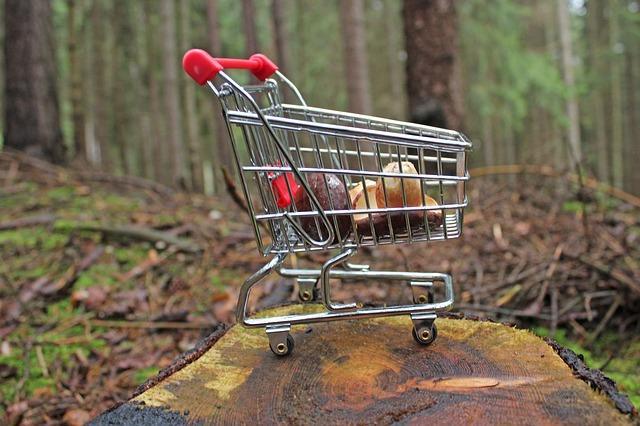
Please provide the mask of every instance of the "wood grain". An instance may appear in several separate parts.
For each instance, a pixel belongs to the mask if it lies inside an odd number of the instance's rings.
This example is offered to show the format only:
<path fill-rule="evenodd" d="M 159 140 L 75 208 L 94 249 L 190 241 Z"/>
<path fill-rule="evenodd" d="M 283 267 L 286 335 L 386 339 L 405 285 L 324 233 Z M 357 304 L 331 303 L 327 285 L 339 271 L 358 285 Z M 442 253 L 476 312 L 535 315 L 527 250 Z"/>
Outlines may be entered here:
<path fill-rule="evenodd" d="M 318 324 L 293 328 L 296 347 L 291 357 L 279 358 L 270 353 L 264 330 L 234 326 L 199 358 L 134 398 L 127 406 L 138 403 L 182 414 L 188 423 L 227 424 L 370 424 L 374 423 L 447 424 L 628 424 L 631 420 L 618 412 L 607 398 L 573 376 L 572 371 L 547 343 L 529 332 L 494 323 L 467 320 L 437 319 L 439 337 L 430 347 L 422 347 L 411 338 L 411 323 L 407 317 L 390 318 Z M 314 305 L 284 307 L 268 310 L 269 314 L 284 314 L 315 310 Z"/>

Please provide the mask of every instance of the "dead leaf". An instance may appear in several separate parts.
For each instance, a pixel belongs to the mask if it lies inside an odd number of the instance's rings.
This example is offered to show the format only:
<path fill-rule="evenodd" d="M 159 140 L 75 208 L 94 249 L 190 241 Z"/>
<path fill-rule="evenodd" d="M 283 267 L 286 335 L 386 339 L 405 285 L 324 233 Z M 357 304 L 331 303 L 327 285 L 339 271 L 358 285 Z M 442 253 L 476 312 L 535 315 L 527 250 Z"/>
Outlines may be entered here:
<path fill-rule="evenodd" d="M 83 426 L 91 420 L 91 414 L 87 411 L 80 409 L 71 409 L 66 411 L 63 417 L 63 421 L 69 426 Z"/>

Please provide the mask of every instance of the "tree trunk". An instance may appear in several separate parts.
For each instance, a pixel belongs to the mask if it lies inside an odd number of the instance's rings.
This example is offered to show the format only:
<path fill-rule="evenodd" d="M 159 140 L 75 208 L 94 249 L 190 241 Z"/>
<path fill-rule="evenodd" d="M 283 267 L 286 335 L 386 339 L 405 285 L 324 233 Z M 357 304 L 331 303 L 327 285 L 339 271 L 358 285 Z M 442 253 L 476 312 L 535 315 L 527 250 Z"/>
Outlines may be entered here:
<path fill-rule="evenodd" d="M 214 151 L 212 165 L 214 169 L 215 192 L 220 195 L 224 187 L 222 171 L 222 166 L 229 167 L 232 163 L 232 158 L 228 138 L 227 130 L 222 118 L 220 108 L 220 104 L 217 100 L 213 99 L 211 103 L 213 106 L 213 118 L 215 137 L 213 144 Z M 207 13 L 209 45 L 214 56 L 222 56 L 222 46 L 219 31 L 218 8 L 217 0 L 207 0 Z"/>
<path fill-rule="evenodd" d="M 348 108 L 350 112 L 365 114 L 371 114 L 372 106 L 370 95 L 365 29 L 363 0 L 353 0 L 349 1 L 340 1 L 340 10 L 344 65 L 346 75 L 348 102 Z"/>
<path fill-rule="evenodd" d="M 559 35 L 560 35 L 562 68 L 564 81 L 565 85 L 569 91 L 569 95 L 566 102 L 566 109 L 569 122 L 567 136 L 569 145 L 568 154 L 568 165 L 574 172 L 581 163 L 582 156 L 578 102 L 577 100 L 574 74 L 573 53 L 568 5 L 566 0 L 557 0 L 557 8 Z"/>
<path fill-rule="evenodd" d="M 175 15 L 175 5 L 174 0 L 163 0 L 161 4 L 162 22 L 163 66 L 164 79 L 162 92 L 164 92 L 165 110 L 167 121 L 167 133 L 169 144 L 171 148 L 171 169 L 173 184 L 183 188 L 189 187 L 185 174 L 185 157 L 182 136 L 182 119 L 181 115 L 177 73 L 180 62 L 177 51 L 176 40 Z"/>
<path fill-rule="evenodd" d="M 155 35 L 158 31 L 158 25 L 153 18 L 155 9 L 156 0 L 146 0 L 143 6 L 144 31 L 143 35 L 144 49 L 146 53 L 146 78 L 148 98 L 148 111 L 149 127 L 151 155 L 147 159 L 153 163 L 152 177 L 157 181 L 167 184 L 171 182 L 169 161 L 170 149 L 165 143 L 168 139 L 166 135 L 166 127 L 159 124 L 164 122 L 165 115 L 162 107 L 161 88 L 162 78 L 156 71 L 157 65 L 160 61 L 158 51 L 159 42 Z"/>
<path fill-rule="evenodd" d="M 91 115 L 95 122 L 94 131 L 97 151 L 95 158 L 99 166 L 102 171 L 111 171 L 111 158 L 109 146 L 107 124 L 108 122 L 106 106 L 109 100 L 109 92 L 106 85 L 106 62 L 109 57 L 105 34 L 107 33 L 104 16 L 106 13 L 106 9 L 102 0 L 94 0 L 91 5 L 90 19 L 91 43 L 91 54 L 92 56 L 91 67 L 94 73 L 96 84 L 92 87 L 94 92 L 92 98 L 92 111 Z"/>
<path fill-rule="evenodd" d="M 623 189 L 624 185 L 624 140 L 623 129 L 624 125 L 623 120 L 623 105 L 621 83 L 622 85 L 622 56 L 618 49 L 618 44 L 620 40 L 619 18 L 618 17 L 619 0 L 611 0 L 608 2 L 609 10 L 609 16 L 610 42 L 609 47 L 614 56 L 609 61 L 611 116 L 611 160 L 612 182 L 615 187 Z"/>
<path fill-rule="evenodd" d="M 640 172 L 637 168 L 636 162 L 640 155 L 640 146 L 637 142 L 640 138 L 640 119 L 638 116 L 638 100 L 640 85 L 638 85 L 638 79 L 640 79 L 640 73 L 638 73 L 638 55 L 640 51 L 627 48 L 625 56 L 625 76 L 624 80 L 626 85 L 626 105 L 625 110 L 627 122 L 627 136 L 625 140 L 625 146 L 626 172 L 625 181 L 628 191 L 640 196 Z"/>
<path fill-rule="evenodd" d="M 203 189 L 202 159 L 200 143 L 200 136 L 198 131 L 197 114 L 195 102 L 195 91 L 196 87 L 193 82 L 187 79 L 182 79 L 184 90 L 184 97 L 187 144 L 186 143 L 189 153 L 189 171 L 193 190 L 199 192 Z M 188 2 L 182 1 L 180 5 L 181 33 L 181 50 L 184 52 L 191 48 L 190 32 L 191 24 L 189 18 L 190 8 Z"/>
<path fill-rule="evenodd" d="M 610 182 L 609 163 L 610 154 L 607 143 L 607 134 L 605 122 L 605 108 L 603 100 L 603 94 L 602 85 L 600 81 L 606 74 L 606 67 L 602 57 L 602 50 L 606 37 L 604 36 L 606 23 L 604 15 L 604 8 L 603 1 L 595 0 L 591 0 L 587 2 L 587 21 L 586 25 L 587 37 L 590 48 L 588 51 L 588 64 L 595 81 L 589 97 L 591 113 L 593 120 L 591 131 L 592 133 L 592 140 L 595 140 L 595 154 L 596 159 L 595 164 L 598 178 L 605 182 Z"/>
<path fill-rule="evenodd" d="M 245 35 L 245 51 L 247 57 L 255 53 L 259 53 L 259 47 L 257 38 L 256 21 L 255 14 L 256 16 L 255 6 L 253 0 L 242 0 L 242 17 L 243 31 Z"/>
<path fill-rule="evenodd" d="M 457 129 L 462 125 L 462 102 L 459 78 L 457 14 L 453 0 L 404 0 L 403 9 L 405 40 L 407 55 L 407 90 L 411 120 L 417 123 Z"/>
<path fill-rule="evenodd" d="M 386 55 L 388 63 L 388 77 L 389 85 L 388 90 L 390 90 L 392 98 L 392 108 L 394 112 L 392 118 L 405 119 L 405 110 L 406 104 L 403 92 L 403 68 L 400 63 L 399 50 L 401 50 L 401 43 L 399 39 L 400 33 L 397 27 L 398 18 L 395 15 L 396 8 L 390 4 L 395 0 L 386 0 L 383 5 L 385 14 L 384 19 L 384 31 L 386 34 Z"/>
<path fill-rule="evenodd" d="M 5 142 L 7 146 L 56 163 L 63 163 L 65 159 L 65 151 L 59 119 L 59 114 L 55 54 L 52 21 L 52 10 L 50 1 L 32 0 L 5 0 L 5 25 L 4 53 L 5 65 Z"/>
<path fill-rule="evenodd" d="M 83 34 L 79 34 L 78 27 L 78 14 L 83 10 L 82 1 L 74 0 L 68 0 L 67 4 L 69 12 L 68 17 L 68 49 L 69 61 L 70 91 L 70 100 L 72 113 L 74 151 L 74 160 L 83 162 L 87 162 L 87 152 L 85 136 L 85 113 L 86 107 L 84 100 L 86 99 L 83 88 L 83 73 L 81 60 L 80 47 Z M 81 21 L 84 18 L 80 16 Z"/>
<path fill-rule="evenodd" d="M 135 59 L 134 48 L 134 26 L 129 8 L 131 4 L 114 4 L 112 11 L 112 27 L 114 31 L 114 45 L 111 51 L 111 74 L 113 79 L 112 92 L 113 123 L 112 140 L 117 150 L 117 156 L 121 172 L 127 175 L 131 175 L 133 170 L 132 151 L 133 141 L 137 140 L 134 130 L 138 127 L 134 116 L 135 110 L 132 105 L 135 96 L 129 85 L 129 81 L 133 81 L 130 62 Z"/>
<path fill-rule="evenodd" d="M 589 370 L 573 352 L 548 343 L 527 331 L 495 323 L 457 319 L 437 319 L 438 337 L 430 347 L 419 346 L 411 337 L 411 322 L 407 316 L 389 318 L 314 324 L 294 330 L 295 350 L 288 358 L 279 359 L 269 351 L 265 332 L 237 326 L 214 334 L 195 350 L 142 386 L 141 393 L 127 403 L 97 419 L 97 424 L 118 424 L 125 419 L 132 423 L 145 417 L 145 423 L 200 424 L 470 424 L 559 424 L 569 422 L 584 424 L 628 424 L 629 419 L 620 412 L 633 413 L 633 407 L 600 372 Z M 268 310 L 267 315 L 279 315 L 313 311 L 316 307 L 299 305 Z M 609 397 L 593 390 L 590 384 L 596 389 L 605 390 Z"/>
<path fill-rule="evenodd" d="M 290 70 L 288 38 L 290 37 L 287 30 L 287 20 L 284 0 L 272 0 L 272 18 L 276 51 L 277 65 L 282 73 L 287 76 Z"/>

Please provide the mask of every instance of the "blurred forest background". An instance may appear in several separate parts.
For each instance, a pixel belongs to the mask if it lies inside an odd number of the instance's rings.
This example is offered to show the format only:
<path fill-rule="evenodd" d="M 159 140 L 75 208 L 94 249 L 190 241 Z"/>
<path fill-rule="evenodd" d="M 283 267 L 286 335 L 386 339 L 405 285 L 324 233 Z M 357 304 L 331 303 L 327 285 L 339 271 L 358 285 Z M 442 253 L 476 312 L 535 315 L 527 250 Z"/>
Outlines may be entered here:
<path fill-rule="evenodd" d="M 232 160 L 216 97 L 186 76 L 181 68 L 182 53 L 193 47 L 203 48 L 217 56 L 244 57 L 263 51 L 298 86 L 309 104 L 463 130 L 474 143 L 464 237 L 439 244 L 392 245 L 359 252 L 358 260 L 382 269 L 444 272 L 454 276 L 457 314 L 508 322 L 554 339 L 583 355 L 589 366 L 603 370 L 640 407 L 640 166 L 640 0 L 0 0 L 1 85 L 0 200 L 0 424 L 82 424 L 117 402 L 129 398 L 135 388 L 220 327 L 232 323 L 239 287 L 248 275 L 264 265 L 247 218 L 230 200 L 220 170 Z M 380 304 L 410 301 L 409 289 L 376 282 L 335 284 L 336 299 Z M 273 275 L 252 293 L 250 311 L 298 300 L 293 283 Z M 324 261 L 320 253 L 297 259 L 301 267 L 315 267 Z M 247 72 L 233 73 L 241 82 L 249 82 Z"/>
<path fill-rule="evenodd" d="M 572 171 L 579 161 L 582 172 L 630 193 L 640 194 L 640 171 L 635 164 L 640 157 L 640 2 L 633 0 L 491 0 L 461 0 L 454 12 L 441 12 L 437 20 L 420 13 L 419 1 L 403 1 L 219 0 L 53 0 L 40 5 L 35 19 L 40 21 L 34 38 L 42 49 L 54 54 L 52 66 L 35 73 L 18 66 L 3 70 L 7 96 L 3 98 L 5 139 L 11 117 L 12 90 L 22 75 L 56 82 L 36 96 L 53 96 L 60 124 L 62 146 L 44 153 L 48 159 L 111 173 L 141 176 L 169 185 L 209 194 L 220 193 L 219 164 L 228 164 L 226 140 L 221 132 L 216 98 L 194 85 L 180 69 L 182 53 L 192 47 L 201 47 L 219 56 L 246 57 L 258 51 L 270 56 L 300 89 L 310 105 L 449 126 L 463 130 L 475 143 L 472 165 L 546 164 L 561 172 Z M 20 1 L 6 0 L 5 22 L 12 34 L 28 23 L 20 14 Z M 50 141 L 6 140 L 6 145 L 59 144 L 55 123 L 47 123 Z M 24 48 L 6 43 L 4 54 L 22 56 Z"/>

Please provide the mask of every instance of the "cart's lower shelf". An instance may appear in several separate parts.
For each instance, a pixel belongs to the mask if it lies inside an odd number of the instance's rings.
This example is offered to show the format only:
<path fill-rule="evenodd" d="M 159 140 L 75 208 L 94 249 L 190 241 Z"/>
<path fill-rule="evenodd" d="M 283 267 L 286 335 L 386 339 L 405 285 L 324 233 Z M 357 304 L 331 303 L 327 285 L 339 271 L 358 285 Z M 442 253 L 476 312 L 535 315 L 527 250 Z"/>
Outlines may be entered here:
<path fill-rule="evenodd" d="M 185 367 L 163 378 L 127 403 L 97 419 L 97 422 L 116 424 L 141 421 L 164 423 L 261 424 L 369 424 L 401 422 L 420 424 L 616 424 L 629 422 L 629 418 L 618 411 L 608 397 L 591 389 L 585 382 L 574 376 L 567 365 L 546 342 L 528 332 L 489 322 L 449 319 L 437 319 L 439 338 L 429 347 L 420 346 L 411 337 L 411 323 L 408 317 L 388 318 L 315 324 L 292 329 L 292 335 L 297 342 L 296 350 L 290 357 L 280 358 L 269 352 L 265 330 L 233 326 L 211 347 Z M 316 309 L 308 305 L 270 309 L 270 316 Z"/>

